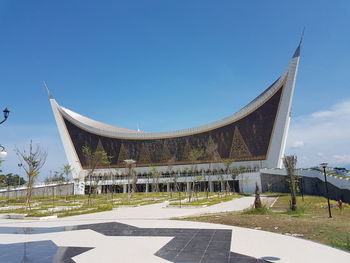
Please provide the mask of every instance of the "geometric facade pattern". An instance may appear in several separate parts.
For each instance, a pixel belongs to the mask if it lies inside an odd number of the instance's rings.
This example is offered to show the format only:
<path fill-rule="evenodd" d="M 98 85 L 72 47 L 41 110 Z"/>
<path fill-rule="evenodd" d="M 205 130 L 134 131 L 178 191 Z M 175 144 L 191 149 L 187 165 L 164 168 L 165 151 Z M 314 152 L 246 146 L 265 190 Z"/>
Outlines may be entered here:
<path fill-rule="evenodd" d="M 106 137 L 89 132 L 75 125 L 67 119 L 64 119 L 65 124 L 83 168 L 88 168 L 82 152 L 82 147 L 87 146 L 94 151 L 104 150 L 111 159 L 111 167 L 125 167 L 124 159 L 132 159 L 136 160 L 138 166 L 155 166 L 159 165 L 164 166 L 170 165 L 189 164 L 193 162 L 190 157 L 190 151 L 199 149 L 205 153 L 196 161 L 200 163 L 211 163 L 222 159 L 231 158 L 237 161 L 264 160 L 266 158 L 278 108 L 283 87 L 282 85 L 278 91 L 267 101 L 257 109 L 235 122 L 207 131 L 185 136 L 155 139 L 127 139 Z"/>

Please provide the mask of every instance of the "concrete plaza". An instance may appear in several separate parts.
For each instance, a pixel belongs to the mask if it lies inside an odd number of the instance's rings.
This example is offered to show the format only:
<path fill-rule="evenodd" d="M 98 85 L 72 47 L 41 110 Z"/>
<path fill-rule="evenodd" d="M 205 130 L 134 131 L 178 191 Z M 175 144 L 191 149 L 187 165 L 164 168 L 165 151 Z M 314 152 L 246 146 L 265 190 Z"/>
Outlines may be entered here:
<path fill-rule="evenodd" d="M 319 262 L 329 262 L 346 263 L 350 262 L 350 253 L 327 246 L 298 238 L 252 229 L 205 223 L 170 220 L 169 218 L 230 211 L 237 211 L 250 207 L 254 202 L 254 197 L 245 197 L 209 207 L 199 208 L 165 208 L 163 203 L 138 207 L 119 208 L 112 211 L 61 218 L 42 220 L 20 220 L 0 219 L 0 262 L 148 262 L 258 262 L 295 262 L 302 263 Z"/>

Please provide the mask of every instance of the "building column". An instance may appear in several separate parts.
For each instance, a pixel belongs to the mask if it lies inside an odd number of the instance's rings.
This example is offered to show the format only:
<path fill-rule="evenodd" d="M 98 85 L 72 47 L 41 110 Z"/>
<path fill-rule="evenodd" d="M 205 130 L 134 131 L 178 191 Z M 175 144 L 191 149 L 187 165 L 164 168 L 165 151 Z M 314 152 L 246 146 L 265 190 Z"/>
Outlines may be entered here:
<path fill-rule="evenodd" d="M 100 185 L 98 186 L 97 187 L 97 193 L 100 194 L 102 193 L 102 186 Z"/>
<path fill-rule="evenodd" d="M 125 184 L 123 184 L 123 193 L 127 193 L 127 185 Z"/>
<path fill-rule="evenodd" d="M 221 192 L 223 192 L 225 191 L 225 181 L 221 181 L 221 190 L 220 188 Z"/>
<path fill-rule="evenodd" d="M 167 192 L 170 192 L 170 183 L 168 181 L 167 186 Z"/>
<path fill-rule="evenodd" d="M 186 188 L 187 192 L 190 192 L 191 191 L 190 186 L 190 182 L 187 182 L 187 190 Z"/>
<path fill-rule="evenodd" d="M 77 195 L 81 195 L 85 194 L 85 184 L 84 180 L 80 180 L 78 181 L 74 181 L 74 194 Z"/>
<path fill-rule="evenodd" d="M 209 192 L 214 192 L 214 188 L 213 181 L 209 181 Z"/>

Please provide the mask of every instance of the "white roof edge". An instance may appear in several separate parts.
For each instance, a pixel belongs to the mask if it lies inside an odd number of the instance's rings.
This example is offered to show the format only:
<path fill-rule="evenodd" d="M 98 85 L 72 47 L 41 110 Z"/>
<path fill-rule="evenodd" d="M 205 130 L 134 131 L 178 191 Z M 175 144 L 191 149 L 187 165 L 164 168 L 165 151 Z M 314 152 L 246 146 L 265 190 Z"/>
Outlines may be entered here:
<path fill-rule="evenodd" d="M 139 132 L 135 130 L 131 130 L 114 126 L 101 122 L 95 120 L 82 115 L 68 109 L 62 106 L 59 106 L 60 110 L 61 113 L 65 112 L 64 117 L 69 116 L 74 120 L 76 120 L 72 123 L 76 123 L 74 122 L 77 121 L 86 125 L 90 127 L 95 127 L 101 130 L 118 133 L 135 133 Z"/>
<path fill-rule="evenodd" d="M 190 128 L 164 132 L 141 132 L 134 130 L 130 130 L 114 126 L 97 121 L 84 116 L 70 110 L 61 106 L 58 109 L 63 116 L 75 125 L 89 132 L 103 136 L 115 138 L 132 139 L 151 139 L 158 138 L 177 137 L 189 135 L 194 133 L 198 133 L 210 130 L 227 125 L 238 120 L 259 107 L 267 100 L 272 97 L 281 86 L 288 74 L 288 70 L 266 90 L 252 101 L 235 113 L 225 118 L 206 124 Z"/>

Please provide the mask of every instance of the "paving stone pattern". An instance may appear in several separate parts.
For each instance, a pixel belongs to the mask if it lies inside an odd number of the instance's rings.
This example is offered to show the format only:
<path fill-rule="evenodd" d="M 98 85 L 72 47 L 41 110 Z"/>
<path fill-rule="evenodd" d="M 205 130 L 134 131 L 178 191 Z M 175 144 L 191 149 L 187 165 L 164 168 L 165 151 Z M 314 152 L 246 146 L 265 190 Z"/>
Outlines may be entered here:
<path fill-rule="evenodd" d="M 67 263 L 75 263 L 71 258 L 85 252 L 93 248 L 79 247 L 59 247 L 55 245 L 52 241 L 48 240 L 43 241 L 31 242 L 26 242 L 4 245 L 0 245 L 0 262 L 14 263 L 15 262 L 27 263 L 31 262 L 36 263 L 49 263 L 47 262 L 60 263 L 62 262 Z"/>
<path fill-rule="evenodd" d="M 254 263 L 263 263 L 268 261 L 230 252 L 232 231 L 220 229 L 205 229 L 155 228 L 138 228 L 130 225 L 112 222 L 110 223 L 90 224 L 66 227 L 42 228 L 0 227 L 0 233 L 13 234 L 32 234 L 57 232 L 88 229 L 92 230 L 107 236 L 142 236 L 149 237 L 159 236 L 174 237 L 167 244 L 155 253 L 155 255 L 174 263 Z M 24 259 L 24 254 L 29 259 L 34 261 L 21 261 L 24 262 L 74 262 L 71 258 L 92 248 L 71 247 L 67 248 L 58 247 L 51 241 L 41 241 L 37 242 L 20 243 L 5 245 L 0 245 L 0 255 L 6 255 L 6 262 L 20 262 L 15 254 L 20 254 Z M 25 253 L 17 253 L 21 248 Z M 65 249 L 65 253 L 62 253 L 62 249 Z M 17 260 L 11 260 L 12 257 Z"/>

